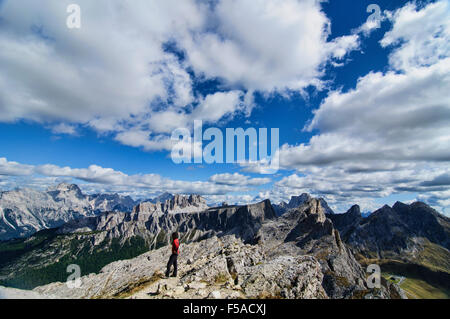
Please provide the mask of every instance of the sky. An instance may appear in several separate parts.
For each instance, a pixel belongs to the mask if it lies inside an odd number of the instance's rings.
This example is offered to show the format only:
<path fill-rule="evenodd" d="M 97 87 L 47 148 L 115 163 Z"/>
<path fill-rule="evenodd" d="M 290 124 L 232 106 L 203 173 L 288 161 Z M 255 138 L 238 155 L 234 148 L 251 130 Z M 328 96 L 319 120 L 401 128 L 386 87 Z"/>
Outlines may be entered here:
<path fill-rule="evenodd" d="M 267 198 L 276 203 L 305 192 L 325 198 L 335 212 L 344 212 L 354 204 L 359 204 L 364 212 L 397 202 L 423 201 L 450 216 L 450 28 L 450 1 L 314 0 L 164 0 L 98 0 L 43 1 L 0 0 L 0 190 L 28 187 L 42 189 L 61 182 L 77 183 L 85 193 L 115 192 L 141 199 L 153 197 L 163 192 L 203 195 L 209 203 L 249 203 Z M 279 170 L 269 173 L 264 159 L 243 163 L 175 163 L 171 156 L 175 141 L 170 138 L 175 129 L 184 128 L 193 133 L 194 120 L 202 120 L 204 130 L 215 127 L 225 134 L 227 128 L 279 128 L 279 149 L 273 152 L 279 160 Z M 71 3 L 79 7 L 79 28 L 68 28 L 75 12 L 66 10 Z"/>

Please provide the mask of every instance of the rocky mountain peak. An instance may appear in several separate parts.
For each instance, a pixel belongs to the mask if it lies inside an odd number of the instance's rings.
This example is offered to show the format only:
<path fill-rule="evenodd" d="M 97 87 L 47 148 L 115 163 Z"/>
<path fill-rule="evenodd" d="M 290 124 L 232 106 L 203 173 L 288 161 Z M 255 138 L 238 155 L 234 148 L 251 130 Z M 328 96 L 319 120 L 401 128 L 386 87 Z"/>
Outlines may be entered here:
<path fill-rule="evenodd" d="M 360 206 L 358 205 L 353 205 L 347 212 L 347 214 L 351 214 L 349 215 L 357 217 L 363 216 L 361 215 Z"/>
<path fill-rule="evenodd" d="M 303 204 L 307 208 L 304 210 L 307 215 L 316 215 L 316 218 L 315 218 L 317 222 L 322 223 L 326 220 L 325 211 L 324 207 L 322 205 L 320 200 L 311 198 Z"/>
<path fill-rule="evenodd" d="M 398 201 L 393 205 L 392 209 L 393 209 L 398 212 L 402 212 L 403 210 L 403 212 L 408 209 L 408 205 Z"/>
<path fill-rule="evenodd" d="M 291 196 L 289 203 L 284 202 L 284 201 L 277 205 L 273 205 L 276 212 L 278 216 L 279 216 L 283 214 L 289 210 L 296 208 L 313 199 L 311 195 L 307 193 L 304 193 L 298 196 Z M 329 207 L 326 201 L 322 198 L 318 198 L 317 200 L 320 201 L 321 206 L 324 210 L 326 214 L 334 214 L 333 210 Z"/>
<path fill-rule="evenodd" d="M 311 197 L 310 195 L 306 193 L 302 193 L 301 195 L 297 196 L 291 196 L 291 198 L 289 202 L 289 205 L 298 207 L 298 206 L 307 201 L 311 199 Z"/>
<path fill-rule="evenodd" d="M 81 192 L 81 190 L 78 185 L 74 184 L 65 183 L 61 183 L 52 189 L 50 187 L 50 190 L 54 190 L 62 192 Z"/>
<path fill-rule="evenodd" d="M 73 196 L 78 199 L 81 199 L 86 196 L 82 193 L 82 192 L 80 188 L 75 184 L 61 183 L 54 187 L 50 187 L 47 192 L 52 196 L 55 198 L 67 197 L 68 196 Z"/>
<path fill-rule="evenodd" d="M 340 214 L 330 214 L 326 216 L 332 221 L 335 228 L 338 229 L 343 238 L 347 237 L 348 232 L 353 229 L 359 225 L 363 218 L 360 209 L 360 205 L 353 205 L 346 213 Z"/>
<path fill-rule="evenodd" d="M 205 199 L 199 195 L 195 194 L 192 194 L 188 196 L 176 194 L 162 202 L 145 201 L 134 207 L 133 212 L 136 213 L 154 213 L 158 214 L 177 213 L 186 213 L 199 212 L 205 210 L 209 208 L 206 203 Z"/>
<path fill-rule="evenodd" d="M 171 199 L 175 196 L 174 195 L 167 192 L 164 192 L 158 196 L 148 201 L 156 204 L 158 202 L 163 203 L 167 200 Z"/>

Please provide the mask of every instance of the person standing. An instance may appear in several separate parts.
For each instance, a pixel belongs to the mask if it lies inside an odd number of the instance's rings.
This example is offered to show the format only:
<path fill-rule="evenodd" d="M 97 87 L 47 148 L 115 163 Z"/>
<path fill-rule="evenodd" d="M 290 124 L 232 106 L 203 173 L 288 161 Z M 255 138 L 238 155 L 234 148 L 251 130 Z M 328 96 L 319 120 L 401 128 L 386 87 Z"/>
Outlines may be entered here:
<path fill-rule="evenodd" d="M 172 265 L 174 266 L 174 270 L 172 276 L 173 277 L 177 277 L 177 259 L 179 252 L 179 243 L 178 234 L 179 233 L 175 232 L 172 235 L 172 253 L 169 259 L 167 266 L 166 277 L 169 277 L 170 271 L 170 269 Z"/>

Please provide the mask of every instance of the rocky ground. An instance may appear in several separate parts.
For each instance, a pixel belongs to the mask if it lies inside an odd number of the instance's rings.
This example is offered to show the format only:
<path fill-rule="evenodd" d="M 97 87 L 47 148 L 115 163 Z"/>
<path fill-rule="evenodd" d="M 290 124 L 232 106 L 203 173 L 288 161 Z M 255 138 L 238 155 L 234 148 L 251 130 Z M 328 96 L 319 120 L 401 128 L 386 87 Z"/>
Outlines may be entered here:
<path fill-rule="evenodd" d="M 80 288 L 70 288 L 64 283 L 54 283 L 44 286 L 35 288 L 34 291 L 43 295 L 56 295 L 63 298 L 247 298 L 328 298 L 321 284 L 323 277 L 319 262 L 312 256 L 292 256 L 286 255 L 268 259 L 261 245 L 254 245 L 244 244 L 234 236 L 226 236 L 221 238 L 214 237 L 203 241 L 182 246 L 182 250 L 178 262 L 179 273 L 177 278 L 165 278 L 164 273 L 170 250 L 166 247 L 146 253 L 134 259 L 115 262 L 103 268 L 100 274 L 93 274 L 81 278 L 82 284 Z"/>

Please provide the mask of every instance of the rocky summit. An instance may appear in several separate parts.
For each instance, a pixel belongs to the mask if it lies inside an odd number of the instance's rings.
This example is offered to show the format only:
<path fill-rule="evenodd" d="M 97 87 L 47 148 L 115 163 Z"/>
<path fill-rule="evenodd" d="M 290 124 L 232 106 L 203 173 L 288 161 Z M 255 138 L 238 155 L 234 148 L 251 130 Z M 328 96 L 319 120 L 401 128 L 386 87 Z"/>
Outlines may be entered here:
<path fill-rule="evenodd" d="M 298 207 L 304 203 L 312 199 L 312 198 L 309 194 L 305 193 L 302 194 L 298 196 L 291 196 L 291 197 L 288 203 L 287 203 L 283 201 L 278 204 L 274 204 L 273 206 L 278 216 L 280 216 L 287 212 L 288 210 L 297 208 Z M 322 206 L 327 214 L 334 214 L 333 210 L 329 207 L 327 203 L 323 198 L 319 198 L 318 200 L 320 201 Z"/>

